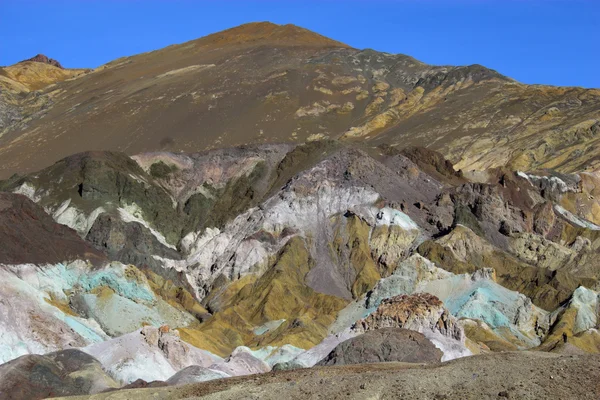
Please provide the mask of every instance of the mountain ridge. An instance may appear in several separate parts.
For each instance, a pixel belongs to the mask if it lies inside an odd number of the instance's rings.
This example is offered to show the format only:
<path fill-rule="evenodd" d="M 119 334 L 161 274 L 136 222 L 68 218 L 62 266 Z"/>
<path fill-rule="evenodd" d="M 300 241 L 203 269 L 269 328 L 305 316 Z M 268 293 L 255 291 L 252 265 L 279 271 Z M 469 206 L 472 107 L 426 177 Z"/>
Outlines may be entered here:
<path fill-rule="evenodd" d="M 482 170 L 507 164 L 516 169 L 554 168 L 567 172 L 596 169 L 600 165 L 594 154 L 600 147 L 598 132 L 600 90 L 522 84 L 478 64 L 460 67 L 427 65 L 409 56 L 355 49 L 299 27 L 262 22 L 246 24 L 177 45 L 112 61 L 91 72 L 38 91 L 35 101 L 14 96 L 0 103 L 0 154 L 7 162 L 0 167 L 0 176 L 6 177 L 13 173 L 42 167 L 70 154 L 87 150 L 118 150 L 133 154 L 151 151 L 195 151 L 255 142 L 298 143 L 318 139 L 355 140 L 395 146 L 425 145 L 442 153 L 462 170 Z"/>

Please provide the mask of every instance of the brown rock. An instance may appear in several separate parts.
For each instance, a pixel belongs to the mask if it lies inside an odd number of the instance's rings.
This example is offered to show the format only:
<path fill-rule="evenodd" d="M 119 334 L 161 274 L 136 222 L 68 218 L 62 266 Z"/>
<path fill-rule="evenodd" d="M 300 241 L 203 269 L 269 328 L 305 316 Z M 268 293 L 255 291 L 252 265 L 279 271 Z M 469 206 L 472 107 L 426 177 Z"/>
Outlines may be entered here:
<path fill-rule="evenodd" d="M 65 68 L 56 60 L 48 57 L 42 54 L 37 54 L 37 55 L 29 59 L 22 61 L 23 62 L 29 61 L 32 62 L 38 62 L 46 64 L 49 64 L 61 69 Z"/>
<path fill-rule="evenodd" d="M 535 209 L 533 226 L 534 232 L 539 234 L 546 237 L 551 230 L 554 224 L 555 220 L 555 215 L 552 204 L 551 202 L 546 202 Z"/>
<path fill-rule="evenodd" d="M 360 320 L 355 324 L 354 329 L 365 332 L 377 329 L 392 327 L 403 328 L 422 332 L 426 330 L 438 331 L 444 335 L 459 340 L 464 340 L 464 332 L 460 326 L 456 323 L 456 320 L 444 306 L 442 301 L 435 296 L 428 293 L 421 293 L 410 295 L 401 295 L 383 300 L 376 311 L 364 319 Z"/>
<path fill-rule="evenodd" d="M 87 259 L 95 263 L 105 260 L 105 256 L 80 238 L 75 231 L 63 225 L 57 223 L 38 205 L 23 195 L 0 192 L 0 263 L 11 264 L 36 263 L 55 263 L 83 259 Z"/>

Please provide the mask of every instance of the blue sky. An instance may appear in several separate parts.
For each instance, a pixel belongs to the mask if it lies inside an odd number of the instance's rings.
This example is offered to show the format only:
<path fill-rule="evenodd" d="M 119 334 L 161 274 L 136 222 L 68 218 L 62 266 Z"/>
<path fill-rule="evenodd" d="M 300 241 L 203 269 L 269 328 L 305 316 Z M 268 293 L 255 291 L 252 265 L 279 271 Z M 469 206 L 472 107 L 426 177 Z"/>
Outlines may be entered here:
<path fill-rule="evenodd" d="M 600 0 L 380 0 L 264 1 L 107 0 L 103 1 L 87 0 L 0 0 L 0 65 L 8 65 L 40 53 L 56 58 L 67 67 L 95 67 L 118 57 L 151 50 L 201 37 L 207 34 L 248 22 L 265 21 L 296 24 L 356 47 L 410 55 L 430 64 L 465 65 L 477 62 L 523 82 L 600 88 Z"/>

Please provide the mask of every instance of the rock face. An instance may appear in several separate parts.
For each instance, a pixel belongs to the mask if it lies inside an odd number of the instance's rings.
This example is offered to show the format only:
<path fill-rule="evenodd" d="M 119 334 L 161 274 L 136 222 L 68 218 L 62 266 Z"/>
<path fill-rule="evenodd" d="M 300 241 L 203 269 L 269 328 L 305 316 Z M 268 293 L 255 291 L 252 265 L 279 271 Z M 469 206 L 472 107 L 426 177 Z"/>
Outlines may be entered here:
<path fill-rule="evenodd" d="M 79 350 L 72 349 L 55 352 L 44 355 L 26 355 L 4 364 L 0 365 L 0 395 L 1 399 L 22 400 L 30 400 L 43 399 L 48 397 L 82 395 L 98 393 L 113 388 L 119 387 L 118 383 L 106 374 L 97 360 L 91 356 Z"/>
<path fill-rule="evenodd" d="M 119 261 L 130 264 L 157 268 L 159 262 L 152 256 L 157 256 L 176 260 L 180 258 L 179 253 L 161 243 L 151 232 L 138 222 L 125 222 L 106 213 L 99 215 L 94 222 L 86 236 L 86 240 L 93 245 L 99 250 L 103 251 L 110 259 Z"/>
<path fill-rule="evenodd" d="M 42 54 L 37 54 L 37 55 L 29 59 L 23 61 L 37 62 L 51 65 L 61 69 L 63 69 L 62 65 L 56 60 L 48 57 Z"/>
<path fill-rule="evenodd" d="M 317 365 L 321 366 L 389 362 L 427 363 L 440 361 L 443 353 L 438 349 L 424 336 L 417 332 L 404 329 L 392 328 L 383 328 L 370 331 L 341 343 L 321 361 Z"/>

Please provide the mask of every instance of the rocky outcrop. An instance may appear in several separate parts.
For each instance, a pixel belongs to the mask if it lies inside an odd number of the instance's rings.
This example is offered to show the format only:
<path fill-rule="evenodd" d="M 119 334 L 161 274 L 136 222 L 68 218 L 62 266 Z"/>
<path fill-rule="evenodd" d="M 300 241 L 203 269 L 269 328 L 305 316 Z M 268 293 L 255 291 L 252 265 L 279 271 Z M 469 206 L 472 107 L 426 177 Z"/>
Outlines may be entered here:
<path fill-rule="evenodd" d="M 4 364 L 0 365 L 0 395 L 1 399 L 22 400 L 35 400 L 50 397 L 92 394 L 120 387 L 118 383 L 105 373 L 100 363 L 93 357 L 79 350 L 71 349 L 51 353 L 44 355 L 26 355 Z"/>
<path fill-rule="evenodd" d="M 487 269 L 481 269 L 472 274 L 453 275 L 437 280 L 423 281 L 419 286 L 418 291 L 429 293 L 438 297 L 456 318 L 474 320 L 485 324 L 485 328 L 493 331 L 498 336 L 498 340 L 506 341 L 519 348 L 530 348 L 538 346 L 548 331 L 550 322 L 547 312 L 532 304 L 531 300 L 522 294 L 509 290 L 495 282 L 495 274 L 493 270 Z M 471 326 L 472 333 L 475 326 Z M 481 326 L 478 322 L 477 327 Z"/>
<path fill-rule="evenodd" d="M 110 260 L 124 260 L 87 264 L 80 253 L 72 263 L 0 265 L 0 301 L 11 307 L 0 307 L 0 356 L 3 362 L 28 353 L 41 353 L 76 346 L 90 351 L 117 380 L 138 385 L 166 381 L 184 368 L 195 366 L 173 380 L 187 382 L 280 369 L 309 368 L 328 355 L 340 343 L 359 334 L 391 327 L 419 332 L 440 351 L 442 362 L 484 351 L 527 349 L 541 345 L 544 350 L 598 349 L 591 310 L 597 307 L 578 286 L 596 287 L 600 233 L 595 224 L 574 213 L 580 203 L 569 205 L 570 186 L 532 183 L 532 177 L 497 169 L 481 174 L 458 174 L 436 153 L 412 149 L 414 161 L 394 150 L 377 152 L 333 141 L 313 142 L 299 146 L 261 145 L 194 154 L 150 153 L 131 158 L 122 153 L 94 152 L 74 155 L 38 173 L 14 177 L 0 184 L 2 188 L 30 197 L 6 194 L 31 205 L 35 221 L 51 221 L 58 229 L 69 229 L 50 220 L 75 228 L 70 235 Z M 573 297 L 573 306 L 548 314 Z M 421 164 L 415 154 L 425 158 Z"/>
<path fill-rule="evenodd" d="M 593 277 L 582 276 L 581 269 L 587 266 L 578 263 L 568 268 L 562 268 L 554 272 L 546 269 L 533 266 L 524 262 L 492 245 L 467 227 L 459 225 L 448 234 L 434 241 L 426 241 L 419 246 L 418 252 L 441 267 L 456 274 L 471 273 L 484 268 L 492 268 L 496 271 L 497 281 L 506 288 L 520 292 L 530 298 L 535 305 L 547 311 L 556 309 L 563 302 L 568 299 L 576 288 L 581 285 L 592 286 L 597 282 Z M 596 269 L 594 259 L 589 259 L 588 268 Z"/>
<path fill-rule="evenodd" d="M 48 57 L 42 54 L 37 54 L 37 55 L 29 59 L 22 61 L 23 62 L 28 62 L 26 61 L 33 62 L 37 62 L 51 65 L 61 69 L 63 69 L 63 66 L 56 60 Z"/>
<path fill-rule="evenodd" d="M 104 213 L 97 217 L 86 236 L 85 239 L 100 251 L 103 251 L 109 259 L 139 266 L 150 266 L 156 271 L 161 264 L 152 256 L 157 256 L 174 260 L 180 259 L 181 255 L 175 250 L 162 244 L 152 232 L 141 224 L 137 222 L 124 222 L 120 218 Z"/>
<path fill-rule="evenodd" d="M 383 362 L 432 363 L 441 361 L 442 352 L 438 349 L 422 334 L 414 331 L 395 328 L 382 328 L 367 332 L 363 334 L 345 341 L 340 344 L 316 365 L 323 366 L 357 364 Z"/>
<path fill-rule="evenodd" d="M 575 349 L 579 349 L 579 351 L 596 353 L 600 351 L 600 336 L 598 332 L 600 317 L 600 296 L 596 291 L 580 286 L 573 293 L 571 297 L 565 304 L 554 311 L 550 316 L 550 320 L 552 324 L 549 334 L 545 338 L 544 343 L 540 346 L 542 350 L 563 352 Z"/>
<path fill-rule="evenodd" d="M 251 354 L 252 353 L 243 347 L 237 349 L 227 358 L 222 362 L 211 365 L 209 369 L 231 376 L 238 376 L 269 372 L 271 368 L 267 363 Z"/>
<path fill-rule="evenodd" d="M 445 307 L 443 303 L 436 297 L 427 293 L 419 293 L 412 295 L 399 295 L 382 301 L 375 312 L 355 324 L 354 329 L 359 332 L 366 332 L 382 328 L 394 327 L 418 331 L 418 332 L 431 331 L 438 331 L 443 335 L 459 341 L 464 341 L 464 332 L 455 319 Z"/>

